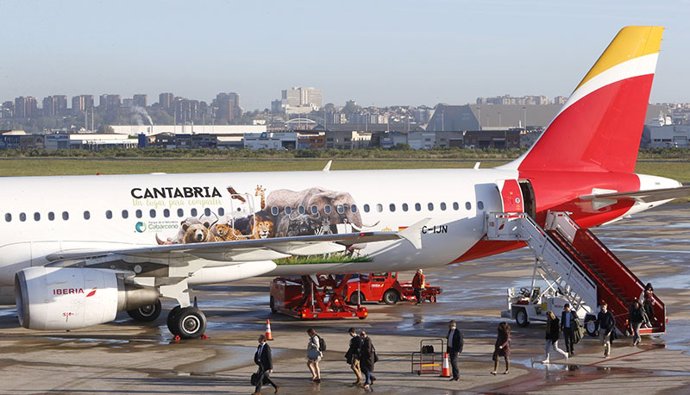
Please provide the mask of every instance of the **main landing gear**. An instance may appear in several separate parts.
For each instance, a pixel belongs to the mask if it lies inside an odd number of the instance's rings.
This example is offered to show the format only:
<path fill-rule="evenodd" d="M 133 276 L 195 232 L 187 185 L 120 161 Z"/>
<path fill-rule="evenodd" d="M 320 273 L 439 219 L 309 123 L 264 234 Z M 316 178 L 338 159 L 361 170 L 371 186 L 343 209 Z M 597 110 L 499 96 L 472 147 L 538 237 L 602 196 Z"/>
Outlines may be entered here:
<path fill-rule="evenodd" d="M 203 312 L 195 306 L 191 306 L 183 308 L 179 306 L 175 306 L 168 314 L 167 323 L 168 328 L 173 335 L 182 339 L 196 339 L 204 336 L 207 324 L 207 319 Z"/>

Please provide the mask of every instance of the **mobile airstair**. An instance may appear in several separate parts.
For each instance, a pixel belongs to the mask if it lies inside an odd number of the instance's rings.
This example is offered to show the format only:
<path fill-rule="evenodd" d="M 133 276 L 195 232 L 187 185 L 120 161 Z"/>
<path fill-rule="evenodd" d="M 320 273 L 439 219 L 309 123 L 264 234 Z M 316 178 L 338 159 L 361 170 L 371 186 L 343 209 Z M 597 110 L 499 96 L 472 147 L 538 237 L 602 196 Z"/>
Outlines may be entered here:
<path fill-rule="evenodd" d="M 488 213 L 486 223 L 486 236 L 488 240 L 524 241 L 534 253 L 536 260 L 535 271 L 549 284 L 549 288 L 567 300 L 575 311 L 585 311 L 585 323 L 592 322 L 597 312 L 598 301 L 605 300 L 614 315 L 617 328 L 622 335 L 628 332 L 628 309 L 633 300 L 639 297 L 645 286 L 590 230 L 580 228 L 569 216 L 567 212 L 548 212 L 544 228 L 540 227 L 527 213 Z M 664 303 L 655 294 L 653 304 L 652 328 L 641 328 L 641 334 L 655 334 L 664 333 L 666 329 L 666 313 Z M 586 325 L 591 335 L 594 331 L 591 325 Z"/>

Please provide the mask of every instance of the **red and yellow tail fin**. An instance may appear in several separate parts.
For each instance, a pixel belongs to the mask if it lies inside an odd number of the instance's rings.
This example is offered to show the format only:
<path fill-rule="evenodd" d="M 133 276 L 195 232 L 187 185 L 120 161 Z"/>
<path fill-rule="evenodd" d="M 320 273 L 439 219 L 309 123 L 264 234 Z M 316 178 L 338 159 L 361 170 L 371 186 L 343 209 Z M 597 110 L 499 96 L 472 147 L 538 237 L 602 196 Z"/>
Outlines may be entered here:
<path fill-rule="evenodd" d="M 656 26 L 630 26 L 622 29 L 576 88 L 564 106 L 543 134 L 527 153 L 506 167 L 526 170 L 589 171 L 634 172 L 638 151 L 663 32 L 663 28 Z"/>

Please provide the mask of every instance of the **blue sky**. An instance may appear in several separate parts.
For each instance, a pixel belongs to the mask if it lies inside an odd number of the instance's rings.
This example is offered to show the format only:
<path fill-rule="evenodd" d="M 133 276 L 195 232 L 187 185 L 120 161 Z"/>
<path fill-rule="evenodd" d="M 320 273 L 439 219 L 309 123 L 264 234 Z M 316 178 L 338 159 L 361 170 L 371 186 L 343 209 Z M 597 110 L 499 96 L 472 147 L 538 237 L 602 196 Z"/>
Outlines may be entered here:
<path fill-rule="evenodd" d="M 208 101 L 220 91 L 238 91 L 244 109 L 266 108 L 288 86 L 313 86 L 322 89 L 325 101 L 340 104 L 351 98 L 364 105 L 467 103 L 479 96 L 544 94 L 550 97 L 569 94 L 622 25 L 650 24 L 667 26 L 651 102 L 690 101 L 690 0 L 660 1 L 615 0 L 547 1 L 380 0 L 320 1 L 70 1 L 0 0 L 0 100 L 9 100 L 19 95 L 86 94 L 119 93 L 126 97 L 136 93 L 149 93 L 149 102 L 157 101 L 159 92 L 171 91 L 180 96 Z"/>

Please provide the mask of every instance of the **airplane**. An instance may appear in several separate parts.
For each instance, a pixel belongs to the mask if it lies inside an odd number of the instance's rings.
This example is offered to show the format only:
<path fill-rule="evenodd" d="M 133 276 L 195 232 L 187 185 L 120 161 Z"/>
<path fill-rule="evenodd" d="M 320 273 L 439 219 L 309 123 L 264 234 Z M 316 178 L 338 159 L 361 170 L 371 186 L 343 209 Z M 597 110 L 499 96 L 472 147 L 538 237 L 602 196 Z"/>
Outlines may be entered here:
<path fill-rule="evenodd" d="M 584 229 L 615 221 L 687 195 L 689 190 L 673 179 L 633 173 L 661 41 L 663 27 L 635 26 L 623 28 L 574 90 L 570 98 L 534 145 L 521 157 L 505 165 L 489 169 L 322 171 L 250 173 L 115 175 L 47 177 L 16 177 L 0 179 L 0 303 L 15 303 L 20 324 L 25 328 L 41 330 L 71 330 L 109 322 L 124 310 L 136 321 L 154 321 L 161 313 L 161 298 L 173 299 L 179 304 L 168 313 L 167 324 L 172 333 L 183 338 L 198 338 L 205 333 L 206 317 L 190 296 L 193 286 L 233 281 L 280 272 L 282 260 L 295 259 L 289 267 L 293 273 L 400 271 L 462 262 L 520 248 L 525 244 L 485 240 L 484 223 L 489 212 L 524 211 L 542 223 L 549 210 L 566 211 Z M 325 257 L 320 265 L 299 264 L 304 257 Z"/>

